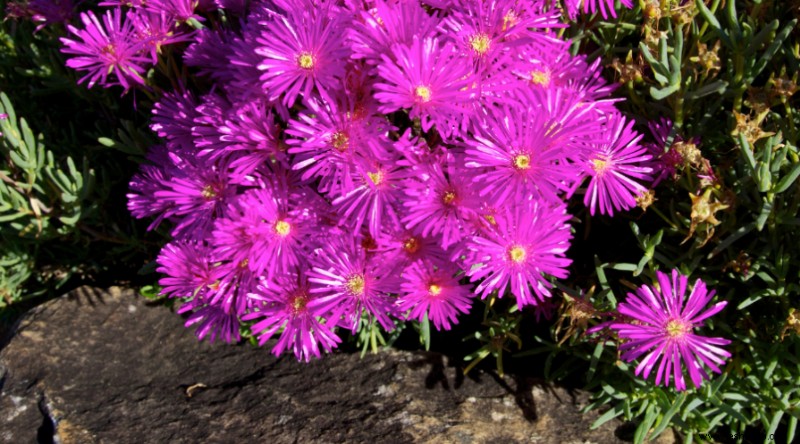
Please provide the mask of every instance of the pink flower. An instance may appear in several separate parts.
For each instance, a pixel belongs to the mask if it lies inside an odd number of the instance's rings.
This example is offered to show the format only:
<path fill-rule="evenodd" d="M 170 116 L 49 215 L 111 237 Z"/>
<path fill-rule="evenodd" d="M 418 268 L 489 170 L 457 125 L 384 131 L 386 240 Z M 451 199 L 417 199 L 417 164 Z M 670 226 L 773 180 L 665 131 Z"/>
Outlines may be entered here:
<path fill-rule="evenodd" d="M 650 174 L 653 170 L 647 165 L 651 157 L 646 148 L 638 144 L 642 137 L 632 129 L 633 121 L 628 121 L 619 114 L 614 114 L 609 117 L 604 134 L 599 139 L 585 164 L 585 170 L 591 178 L 584 198 L 584 204 L 589 207 L 591 215 L 599 206 L 600 214 L 613 215 L 614 211 L 631 208 L 636 205 L 635 198 L 647 190 L 640 182 L 650 182 Z"/>
<path fill-rule="evenodd" d="M 249 296 L 261 303 L 256 310 L 244 316 L 243 320 L 262 319 L 251 327 L 253 334 L 258 335 L 259 345 L 264 345 L 271 337 L 280 332 L 280 337 L 272 349 L 273 355 L 278 356 L 288 349 L 292 350 L 298 360 L 309 362 L 311 357 L 320 357 L 320 346 L 328 353 L 342 340 L 334 333 L 331 325 L 323 320 L 308 306 L 315 298 L 310 292 L 306 276 L 291 274 L 258 286 L 257 291 Z"/>
<path fill-rule="evenodd" d="M 359 165 L 356 173 L 358 178 L 354 188 L 346 191 L 332 202 L 335 210 L 339 215 L 341 223 L 350 227 L 357 231 L 366 223 L 372 238 L 378 238 L 384 226 L 395 227 L 400 224 L 396 208 L 403 195 L 400 185 L 404 176 L 402 169 L 395 160 L 388 159 L 381 162 L 373 161 L 363 166 Z"/>
<path fill-rule="evenodd" d="M 358 167 L 365 168 L 376 159 L 388 156 L 387 148 L 390 143 L 386 133 L 394 128 L 381 116 L 368 114 L 366 109 L 349 96 L 336 95 L 337 101 L 328 103 L 312 100 L 308 101 L 308 111 L 299 115 L 297 119 L 291 121 L 286 133 L 294 137 L 286 141 L 290 146 L 289 153 L 295 155 L 292 168 L 303 171 L 303 180 L 321 178 L 319 190 L 334 199 L 354 189 L 357 185 L 359 171 Z"/>
<path fill-rule="evenodd" d="M 229 260 L 271 280 L 280 275 L 294 271 L 299 266 L 307 262 L 306 252 L 311 250 L 320 231 L 314 209 L 310 209 L 308 204 L 314 200 L 303 202 L 310 193 L 304 193 L 302 189 L 289 190 L 286 185 L 275 185 L 261 189 L 251 190 L 238 199 L 237 203 L 228 211 L 225 218 L 217 218 L 211 241 L 216 257 L 221 260 Z"/>
<path fill-rule="evenodd" d="M 368 261 L 365 250 L 357 244 L 351 236 L 327 243 L 315 259 L 315 266 L 307 273 L 311 286 L 310 293 L 318 297 L 309 303 L 309 307 L 316 313 L 323 314 L 334 323 L 343 317 L 340 324 L 354 332 L 359 328 L 363 313 L 378 322 L 386 331 L 392 330 L 395 326 L 390 317 L 396 315 L 394 301 L 389 297 L 389 293 L 396 293 L 398 285 L 397 277 L 392 275 L 380 264 Z"/>
<path fill-rule="evenodd" d="M 518 307 L 537 304 L 551 296 L 551 285 L 546 275 L 564 279 L 568 274 L 567 267 L 572 261 L 565 257 L 572 236 L 566 222 L 570 217 L 563 206 L 553 206 L 542 201 L 533 200 L 519 202 L 511 208 L 506 208 L 493 217 L 494 223 L 484 232 L 465 242 L 471 254 L 467 259 L 468 273 L 472 282 L 481 280 L 475 291 L 485 298 L 495 290 L 501 298 L 509 287 L 512 294 L 516 297 Z"/>
<path fill-rule="evenodd" d="M 436 268 L 426 262 L 417 262 L 406 268 L 403 274 L 404 281 L 401 285 L 401 296 L 398 301 L 399 311 L 404 312 L 409 311 L 408 318 L 421 321 L 427 316 L 433 323 L 437 330 L 450 330 L 451 324 L 458 324 L 457 317 L 459 313 L 464 314 L 468 313 L 472 303 L 472 293 L 469 285 L 459 285 L 458 279 L 454 277 L 458 269 L 453 266 L 446 266 L 442 268 Z"/>
<path fill-rule="evenodd" d="M 402 221 L 408 229 L 416 228 L 424 237 L 441 235 L 441 247 L 446 249 L 463 238 L 468 233 L 467 222 L 477 216 L 477 210 L 480 204 L 472 189 L 469 176 L 465 175 L 463 157 L 449 153 L 442 164 L 435 162 L 430 165 L 420 165 L 420 171 L 407 181 L 405 191 L 408 197 L 403 202 L 406 213 Z"/>
<path fill-rule="evenodd" d="M 227 312 L 221 307 L 217 305 L 202 305 L 197 298 L 184 304 L 177 312 L 181 314 L 191 312 L 183 326 L 188 327 L 198 324 L 195 334 L 199 340 L 203 340 L 207 335 L 212 343 L 219 337 L 227 343 L 233 343 L 238 342 L 240 338 L 239 329 L 239 321 L 237 313 L 233 312 Z"/>
<path fill-rule="evenodd" d="M 470 77 L 471 65 L 468 60 L 461 58 L 451 43 L 440 44 L 438 39 L 419 39 L 415 37 L 410 45 L 394 45 L 391 57 L 382 54 L 383 63 L 378 66 L 378 74 L 381 79 L 374 87 L 379 91 L 374 96 L 382 104 L 379 110 L 387 114 L 402 108 L 410 109 L 409 117 L 420 118 L 422 129 L 427 132 L 435 125 L 438 132 L 449 138 L 453 133 L 464 129 L 466 124 L 463 114 L 466 105 L 472 95 L 470 88 L 472 84 Z"/>
<path fill-rule="evenodd" d="M 308 1 L 304 9 L 297 8 L 284 15 L 274 14 L 270 20 L 261 23 L 263 32 L 256 40 L 261 46 L 254 51 L 264 59 L 257 68 L 264 71 L 260 79 L 270 95 L 270 100 L 275 100 L 282 96 L 285 106 L 291 106 L 299 95 L 304 99 L 310 99 L 314 89 L 326 100 L 330 102 L 330 96 L 339 85 L 339 79 L 343 78 L 348 52 L 345 44 L 345 15 L 333 10 L 332 2 L 318 3 L 314 6 Z"/>
<path fill-rule="evenodd" d="M 594 14 L 599 11 L 603 19 L 608 19 L 609 15 L 615 19 L 617 15 L 615 8 L 615 0 L 565 0 L 565 3 L 570 19 L 575 19 L 582 4 L 583 7 L 583 12 L 586 13 Z M 633 0 L 620 0 L 621 4 L 629 9 L 633 7 Z"/>
<path fill-rule="evenodd" d="M 210 251 L 202 243 L 190 242 L 173 242 L 166 245 L 161 251 L 157 260 L 158 265 L 157 272 L 167 275 L 158 281 L 162 287 L 161 294 L 179 298 L 190 298 L 199 291 L 203 291 L 216 280 L 214 275 Z"/>
<path fill-rule="evenodd" d="M 145 85 L 144 73 L 152 61 L 145 55 L 147 40 L 143 40 L 136 31 L 131 20 L 133 12 L 128 12 L 124 16 L 120 8 L 113 11 L 108 10 L 102 17 L 102 24 L 92 11 L 80 14 L 85 29 L 78 29 L 71 25 L 67 25 L 68 31 L 80 40 L 61 38 L 63 53 L 76 56 L 67 60 L 66 65 L 79 71 L 89 72 L 77 82 L 88 81 L 88 88 L 92 87 L 98 82 L 105 87 L 120 84 L 126 91 L 137 84 Z M 113 73 L 115 77 L 108 77 Z"/>
<path fill-rule="evenodd" d="M 361 11 L 359 16 L 354 22 L 350 31 L 351 47 L 353 52 L 352 57 L 356 59 L 366 59 L 367 63 L 374 65 L 381 63 L 381 54 L 390 54 L 392 46 L 396 44 L 411 45 L 415 37 L 423 39 L 437 36 L 438 32 L 439 19 L 436 14 L 429 15 L 418 1 L 409 1 L 385 2 L 381 0 L 376 0 L 374 8 L 367 11 Z"/>
<path fill-rule="evenodd" d="M 624 342 L 619 346 L 623 360 L 630 362 L 643 356 L 634 373 L 647 379 L 658 363 L 655 382 L 669 387 L 672 376 L 676 390 L 681 391 L 687 388 L 681 364 L 685 365 L 694 386 L 699 388 L 704 379 L 709 379 L 709 375 L 702 368 L 704 364 L 717 373 L 721 373 L 720 367 L 731 354 L 719 347 L 729 344 L 729 340 L 717 337 L 711 338 L 695 334 L 694 329 L 703 325 L 703 321 L 719 312 L 727 305 L 726 301 L 719 302 L 706 310 L 707 305 L 715 295 L 715 290 L 708 291 L 704 282 L 698 279 L 693 286 L 687 299 L 688 277 L 682 275 L 675 269 L 670 275 L 657 271 L 658 288 L 645 285 L 637 289 L 636 294 L 629 293 L 626 301 L 620 303 L 617 308 L 621 315 L 629 317 L 628 321 L 614 323 L 610 325 Z"/>
<path fill-rule="evenodd" d="M 512 201 L 518 202 L 530 197 L 554 201 L 560 201 L 559 193 L 569 190 L 579 177 L 579 169 L 572 165 L 571 159 L 578 159 L 579 152 L 574 139 L 585 132 L 586 125 L 579 124 L 590 119 L 587 115 L 591 108 L 579 108 L 569 96 L 558 91 L 550 93 L 522 95 L 527 105 L 507 105 L 488 115 L 485 121 L 466 142 L 466 166 L 474 171 L 474 185 L 480 196 L 491 200 L 493 204 L 500 206 Z"/>

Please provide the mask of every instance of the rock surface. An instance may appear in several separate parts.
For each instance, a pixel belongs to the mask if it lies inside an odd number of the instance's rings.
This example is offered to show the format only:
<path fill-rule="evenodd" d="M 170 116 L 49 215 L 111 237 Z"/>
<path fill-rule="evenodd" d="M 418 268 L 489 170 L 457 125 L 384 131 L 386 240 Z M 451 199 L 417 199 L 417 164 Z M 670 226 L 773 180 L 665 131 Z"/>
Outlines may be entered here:
<path fill-rule="evenodd" d="M 22 320 L 5 348 L 0 353 L 0 442 L 123 443 L 162 442 L 372 442 L 508 443 L 527 442 L 552 443 L 618 443 L 613 422 L 593 431 L 588 427 L 597 415 L 580 415 L 579 410 L 587 401 L 585 394 L 571 392 L 528 378 L 501 378 L 493 374 L 476 372 L 465 379 L 459 369 L 447 366 L 447 359 L 439 354 L 390 351 L 361 358 L 356 354 L 336 353 L 309 364 L 297 363 L 293 357 L 274 358 L 267 350 L 244 345 L 199 343 L 177 315 L 162 306 L 151 307 L 132 291 L 113 288 L 107 291 L 84 287 L 35 309 Z"/>

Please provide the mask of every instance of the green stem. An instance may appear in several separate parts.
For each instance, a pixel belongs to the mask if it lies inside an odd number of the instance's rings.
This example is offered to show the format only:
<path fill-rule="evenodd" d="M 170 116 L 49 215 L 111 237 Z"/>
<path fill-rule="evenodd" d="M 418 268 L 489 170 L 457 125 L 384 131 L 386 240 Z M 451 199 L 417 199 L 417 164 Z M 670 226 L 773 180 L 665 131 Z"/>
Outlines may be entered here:
<path fill-rule="evenodd" d="M 676 231 L 678 230 L 678 226 L 676 225 L 670 220 L 655 206 L 655 205 L 651 207 L 653 211 L 667 223 L 672 229 Z"/>

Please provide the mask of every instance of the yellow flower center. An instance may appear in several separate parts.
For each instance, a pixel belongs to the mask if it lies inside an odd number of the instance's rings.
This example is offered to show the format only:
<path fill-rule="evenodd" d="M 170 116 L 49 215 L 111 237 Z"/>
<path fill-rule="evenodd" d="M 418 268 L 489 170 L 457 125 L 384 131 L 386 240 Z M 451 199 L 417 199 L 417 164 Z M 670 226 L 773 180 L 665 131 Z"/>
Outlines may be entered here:
<path fill-rule="evenodd" d="M 287 222 L 282 220 L 279 220 L 275 223 L 274 228 L 275 232 L 281 236 L 285 237 L 286 236 L 290 233 L 291 229 L 291 225 Z"/>
<path fill-rule="evenodd" d="M 541 71 L 535 70 L 530 72 L 531 79 L 531 83 L 545 87 L 549 86 L 551 79 L 549 71 Z"/>
<path fill-rule="evenodd" d="M 379 171 L 375 172 L 368 172 L 367 175 L 372 182 L 375 186 L 379 186 L 383 181 L 384 180 L 384 176 L 383 172 Z"/>
<path fill-rule="evenodd" d="M 429 287 L 429 293 L 433 296 L 437 296 L 441 293 L 442 289 L 439 285 L 435 284 L 431 284 Z"/>
<path fill-rule="evenodd" d="M 305 69 L 309 69 L 313 68 L 315 62 L 313 55 L 309 52 L 301 52 L 297 57 L 297 63 L 300 68 Z"/>
<path fill-rule="evenodd" d="M 488 35 L 482 33 L 480 34 L 476 34 L 469 38 L 469 42 L 471 46 L 475 53 L 479 55 L 483 55 L 489 51 L 491 45 L 491 41 Z"/>
<path fill-rule="evenodd" d="M 495 217 L 492 215 L 485 215 L 484 218 L 493 226 L 497 224 Z"/>
<path fill-rule="evenodd" d="M 451 205 L 454 201 L 456 198 L 456 193 L 452 191 L 448 191 L 443 194 L 442 198 L 442 202 L 446 205 Z"/>
<path fill-rule="evenodd" d="M 525 154 L 518 154 L 513 158 L 514 167 L 521 170 L 525 170 L 530 168 L 531 159 L 529 155 Z"/>
<path fill-rule="evenodd" d="M 518 245 L 516 245 L 509 249 L 508 253 L 509 257 L 513 262 L 518 263 L 523 262 L 526 258 L 527 254 L 525 248 Z"/>
<path fill-rule="evenodd" d="M 346 151 L 349 147 L 349 138 L 347 134 L 340 131 L 336 131 L 331 137 L 330 142 L 337 151 L 342 152 Z"/>
<path fill-rule="evenodd" d="M 666 326 L 666 331 L 667 335 L 671 338 L 680 338 L 687 334 L 691 329 L 690 325 L 680 320 L 670 320 Z"/>
<path fill-rule="evenodd" d="M 356 296 L 360 296 L 364 294 L 365 286 L 365 281 L 363 276 L 359 275 L 353 275 L 347 279 L 345 285 L 347 289 L 352 295 Z"/>
<path fill-rule="evenodd" d="M 301 292 L 293 297 L 291 301 L 292 312 L 296 315 L 305 310 L 308 302 L 307 294 Z"/>
<path fill-rule="evenodd" d="M 593 159 L 592 162 L 592 167 L 596 174 L 599 175 L 603 175 L 606 171 L 608 167 L 608 161 L 604 160 L 597 158 L 599 159 Z"/>
<path fill-rule="evenodd" d="M 408 253 L 412 254 L 418 251 L 419 247 L 419 243 L 417 239 L 415 237 L 411 237 L 407 239 L 403 242 L 403 247 Z"/>
<path fill-rule="evenodd" d="M 201 194 L 204 199 L 209 200 L 214 199 L 217 195 L 217 194 L 212 185 L 206 185 L 202 190 Z"/>
<path fill-rule="evenodd" d="M 431 91 L 429 87 L 422 85 L 415 87 L 414 93 L 418 100 L 423 103 L 428 103 L 431 99 Z"/>

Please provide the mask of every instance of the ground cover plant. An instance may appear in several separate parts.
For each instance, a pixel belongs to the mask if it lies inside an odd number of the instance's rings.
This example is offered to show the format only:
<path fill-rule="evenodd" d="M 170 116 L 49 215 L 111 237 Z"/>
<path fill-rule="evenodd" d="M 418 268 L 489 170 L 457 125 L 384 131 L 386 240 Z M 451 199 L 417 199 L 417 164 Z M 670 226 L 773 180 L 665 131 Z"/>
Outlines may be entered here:
<path fill-rule="evenodd" d="M 161 275 L 156 293 L 182 302 L 178 310 L 201 339 L 236 341 L 246 337 L 277 354 L 292 353 L 300 361 L 321 358 L 352 336 L 365 351 L 391 342 L 410 327 L 429 348 L 433 330 L 457 330 L 459 321 L 472 316 L 466 371 L 491 357 L 501 374 L 508 361 L 541 354 L 548 379 L 580 377 L 603 413 L 597 425 L 619 416 L 636 424 L 633 440 L 640 443 L 673 428 L 688 441 L 793 440 L 800 415 L 798 354 L 800 269 L 797 258 L 800 160 L 797 148 L 798 5 L 767 1 L 477 1 L 171 1 L 75 3 L 64 0 L 7 3 L 7 20 L 28 33 L 6 34 L 12 56 L 46 45 L 50 56 L 25 70 L 4 70 L 2 123 L 4 154 L 1 225 L 7 251 L 25 251 L 22 245 L 60 245 L 92 234 L 84 246 L 104 240 L 94 227 L 120 215 L 98 214 L 81 226 L 78 221 L 100 202 L 84 185 L 95 172 L 115 174 L 103 152 L 142 161 L 127 190 L 127 207 L 163 246 L 151 266 Z M 49 133 L 44 139 L 72 141 L 73 151 L 49 155 L 13 110 L 37 69 L 41 78 L 70 79 L 65 92 L 100 102 L 114 132 Z M 6 255 L 1 275 L 11 303 L 36 286 L 26 283 L 36 261 Z M 95 146 L 98 168 L 74 166 L 84 144 Z M 136 224 L 128 220 L 120 244 L 136 250 Z"/>

